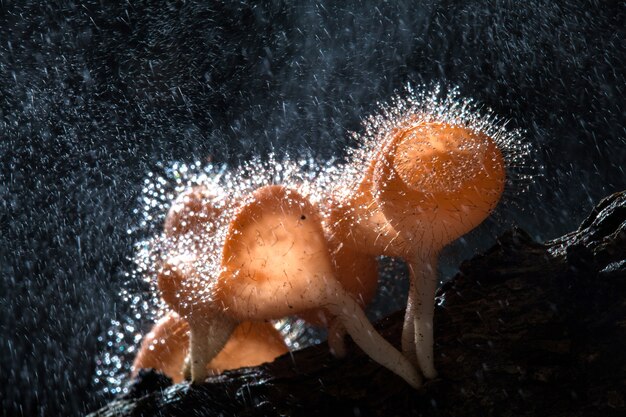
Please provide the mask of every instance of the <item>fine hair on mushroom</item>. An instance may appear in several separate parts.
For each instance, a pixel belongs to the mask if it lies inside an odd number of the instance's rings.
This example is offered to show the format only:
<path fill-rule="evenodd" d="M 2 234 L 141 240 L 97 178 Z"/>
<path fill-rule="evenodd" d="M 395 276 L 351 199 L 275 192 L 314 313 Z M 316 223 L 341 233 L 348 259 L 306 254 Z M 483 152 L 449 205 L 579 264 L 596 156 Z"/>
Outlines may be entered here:
<path fill-rule="evenodd" d="M 159 242 L 161 258 L 166 260 L 171 253 L 196 252 L 200 259 L 218 250 L 229 220 L 242 200 L 256 189 L 266 184 L 277 183 L 285 184 L 303 194 L 317 206 L 321 207 L 325 197 L 324 190 L 329 188 L 328 180 L 333 177 L 326 174 L 335 167 L 331 163 L 314 160 L 313 158 L 295 159 L 286 158 L 278 160 L 272 153 L 266 160 L 256 157 L 232 170 L 223 168 L 214 175 L 191 176 L 184 187 L 178 187 L 176 196 L 172 201 L 164 222 L 164 230 L 163 241 Z M 377 280 L 377 262 L 375 257 L 355 251 L 341 242 L 334 240 L 327 234 L 330 251 L 337 278 L 363 309 L 374 296 L 376 288 L 362 284 Z M 340 321 L 325 309 L 313 309 L 297 315 L 313 326 L 324 326 L 328 328 L 328 342 L 332 353 L 340 358 L 346 354 L 344 339 L 346 333 Z"/>
<path fill-rule="evenodd" d="M 158 283 L 165 301 L 179 314 L 187 319 L 190 327 L 191 372 L 193 381 L 201 381 L 206 375 L 206 365 L 221 349 L 237 324 L 243 321 L 276 319 L 314 309 L 326 309 L 340 320 L 354 340 L 371 358 L 399 375 L 416 388 L 421 382 L 416 370 L 406 358 L 375 331 L 358 304 L 343 288 L 334 277 L 334 270 L 318 210 L 305 198 L 296 191 L 279 185 L 260 187 L 239 206 L 231 220 L 221 253 L 221 269 L 202 275 L 195 266 L 195 257 L 185 253 L 170 259 L 163 267 L 158 276 Z"/>
<path fill-rule="evenodd" d="M 189 250 L 194 251 L 200 256 L 207 248 L 207 243 L 216 231 L 215 224 L 225 210 L 232 206 L 233 202 L 225 197 L 225 193 L 216 183 L 206 182 L 199 185 L 194 185 L 181 192 L 173 202 L 165 219 L 163 229 L 164 239 L 172 241 Z M 170 311 L 156 323 L 143 341 L 132 367 L 134 375 L 139 369 L 148 367 L 160 370 L 175 382 L 181 382 L 184 372 L 184 360 L 189 350 L 189 324 L 175 312 Z M 280 334 L 271 323 L 259 322 L 243 322 L 234 332 L 222 350 L 207 366 L 208 370 L 213 373 L 244 366 L 253 366 L 269 361 L 289 351 Z"/>
<path fill-rule="evenodd" d="M 332 196 L 331 191 L 337 175 L 342 175 L 334 161 L 322 161 L 311 156 L 298 158 L 283 157 L 279 159 L 272 153 L 266 159 L 255 157 L 231 172 L 223 175 L 221 184 L 231 192 L 228 197 L 231 207 L 236 207 L 238 202 L 257 189 L 268 184 L 281 184 L 288 188 L 296 190 L 320 211 L 323 216 L 329 213 L 324 209 Z M 335 277 L 362 308 L 366 307 L 375 296 L 377 288 L 369 283 L 378 281 L 378 264 L 375 256 L 358 251 L 336 239 L 325 229 L 325 234 L 330 251 L 335 273 Z M 312 326 L 322 326 L 328 328 L 328 343 L 332 354 L 338 358 L 346 355 L 345 338 L 346 332 L 340 321 L 326 309 L 314 309 L 297 314 Z M 323 218 L 323 224 L 328 223 Z"/>
<path fill-rule="evenodd" d="M 455 89 L 443 95 L 440 87 L 416 90 L 407 87 L 406 97 L 396 96 L 389 105 L 382 105 L 379 113 L 365 120 L 365 133 L 359 137 L 360 146 L 354 150 L 350 161 L 342 169 L 352 174 L 341 176 L 329 209 L 329 229 L 336 238 L 357 250 L 372 254 L 397 257 L 406 261 L 409 267 L 410 283 L 402 340 L 403 352 L 418 365 L 426 378 L 436 377 L 433 353 L 433 323 L 434 296 L 437 286 L 437 261 L 442 248 L 477 226 L 492 212 L 500 199 L 506 184 L 528 181 L 530 176 L 523 172 L 530 150 L 519 131 L 506 129 L 505 124 L 488 110 L 480 109 L 470 100 L 463 100 Z"/>
<path fill-rule="evenodd" d="M 234 188 L 240 190 L 238 195 L 244 195 L 268 184 L 280 184 L 296 190 L 320 211 L 324 226 L 328 223 L 326 217 L 329 213 L 327 209 L 329 200 L 333 198 L 332 190 L 338 176 L 342 175 L 341 167 L 333 161 L 323 161 L 310 157 L 292 159 L 288 157 L 278 159 L 273 153 L 265 160 L 256 157 L 235 170 L 229 180 L 230 185 L 237 184 Z M 378 281 L 378 263 L 375 256 L 355 250 L 334 237 L 327 227 L 323 227 L 330 251 L 336 279 L 363 309 L 371 302 L 377 291 L 377 286 L 370 284 Z M 345 338 L 346 330 L 338 319 L 326 309 L 314 309 L 297 314 L 312 326 L 322 326 L 328 328 L 328 342 L 332 355 L 343 358 L 346 354 Z"/>

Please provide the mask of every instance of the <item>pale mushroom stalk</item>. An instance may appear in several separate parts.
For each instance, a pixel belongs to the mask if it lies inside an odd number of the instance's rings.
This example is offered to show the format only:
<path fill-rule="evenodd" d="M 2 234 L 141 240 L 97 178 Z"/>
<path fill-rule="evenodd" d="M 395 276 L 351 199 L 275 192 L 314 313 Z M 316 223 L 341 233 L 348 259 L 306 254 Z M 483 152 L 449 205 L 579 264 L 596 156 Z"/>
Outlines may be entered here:
<path fill-rule="evenodd" d="M 224 316 L 216 311 L 213 315 L 205 317 L 200 317 L 189 320 L 190 330 L 190 361 L 192 381 L 204 381 L 209 374 L 207 365 L 225 346 L 238 323 Z"/>
<path fill-rule="evenodd" d="M 401 345 L 402 351 L 409 361 L 415 365 L 419 366 L 417 359 L 415 331 L 415 310 L 414 306 L 417 300 L 418 296 L 414 278 L 412 275 L 409 282 L 409 289 L 401 339 Z M 409 267 L 411 275 L 415 269 L 416 268 Z"/>
<path fill-rule="evenodd" d="M 376 291 L 376 285 L 371 285 L 372 282 L 376 283 L 378 279 L 378 262 L 374 256 L 356 251 L 333 238 L 330 234 L 326 233 L 327 242 L 330 248 L 335 277 L 347 293 L 363 308 L 373 299 Z M 327 310 L 323 309 L 298 315 L 313 325 L 325 325 L 328 329 L 328 342 L 331 353 L 336 357 L 341 358 L 347 354 L 345 343 L 346 329 L 336 317 Z"/>
<path fill-rule="evenodd" d="M 405 356 L 396 349 L 379 334 L 370 323 L 362 309 L 353 298 L 340 288 L 335 288 L 335 293 L 331 295 L 325 306 L 332 314 L 336 316 L 356 344 L 372 359 L 401 377 L 414 388 L 418 388 L 422 382 L 418 372 Z"/>
<path fill-rule="evenodd" d="M 230 320 L 222 318 L 218 309 L 205 300 L 208 296 L 203 290 L 206 284 L 199 275 L 193 264 L 196 259 L 195 255 L 187 253 L 174 257 L 167 261 L 158 274 L 157 281 L 163 300 L 177 313 L 187 321 L 190 331 L 189 347 L 191 372 L 193 381 L 202 381 L 208 374 L 206 367 L 210 360 L 222 350 L 233 331 L 235 326 Z"/>
<path fill-rule="evenodd" d="M 410 329 L 407 337 L 411 338 L 409 346 L 403 346 L 403 351 L 412 358 L 416 358 L 420 369 L 425 377 L 431 379 L 436 377 L 437 373 L 434 366 L 433 344 L 434 346 L 433 327 L 435 296 L 438 282 L 437 271 L 437 255 L 433 252 L 431 256 L 427 255 L 419 257 L 417 261 L 408 263 L 411 280 L 408 305 L 406 317 L 409 321 L 404 328 Z"/>

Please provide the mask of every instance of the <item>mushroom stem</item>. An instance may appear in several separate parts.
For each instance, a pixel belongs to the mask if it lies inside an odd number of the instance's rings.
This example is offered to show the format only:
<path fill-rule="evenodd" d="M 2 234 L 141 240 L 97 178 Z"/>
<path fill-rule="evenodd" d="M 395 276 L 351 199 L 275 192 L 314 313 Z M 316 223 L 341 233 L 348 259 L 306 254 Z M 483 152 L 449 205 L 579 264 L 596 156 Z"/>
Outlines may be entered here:
<path fill-rule="evenodd" d="M 416 349 L 415 326 L 415 301 L 417 298 L 417 291 L 415 285 L 415 280 L 413 276 L 413 269 L 410 267 L 411 277 L 409 281 L 409 292 L 405 314 L 401 339 L 401 345 L 403 354 L 407 357 L 412 364 L 418 366 Z"/>
<path fill-rule="evenodd" d="M 341 288 L 337 288 L 331 296 L 335 298 L 327 304 L 326 308 L 340 320 L 356 344 L 372 359 L 401 377 L 414 388 L 418 388 L 422 383 L 421 378 L 415 367 L 409 362 L 407 358 L 380 335 L 373 327 L 356 301 Z"/>
<path fill-rule="evenodd" d="M 344 358 L 347 354 L 345 343 L 346 330 L 342 323 L 339 319 L 335 317 L 331 321 L 328 326 L 328 343 L 331 354 L 338 358 Z"/>
<path fill-rule="evenodd" d="M 434 345 L 433 330 L 433 325 L 435 294 L 438 282 L 437 275 L 437 254 L 432 254 L 418 257 L 415 262 L 410 262 L 408 266 L 410 271 L 412 286 L 414 290 L 409 292 L 409 297 L 413 297 L 408 304 L 414 313 L 407 313 L 407 317 L 413 316 L 413 320 L 414 336 L 415 340 L 414 344 L 417 361 L 424 377 L 431 379 L 436 377 L 437 373 L 434 366 L 433 343 Z"/>
<path fill-rule="evenodd" d="M 203 382 L 209 374 L 207 365 L 224 347 L 234 330 L 237 324 L 236 322 L 227 318 L 220 314 L 217 314 L 212 317 L 202 317 L 196 320 L 190 321 L 190 350 L 191 376 L 192 382 Z"/>

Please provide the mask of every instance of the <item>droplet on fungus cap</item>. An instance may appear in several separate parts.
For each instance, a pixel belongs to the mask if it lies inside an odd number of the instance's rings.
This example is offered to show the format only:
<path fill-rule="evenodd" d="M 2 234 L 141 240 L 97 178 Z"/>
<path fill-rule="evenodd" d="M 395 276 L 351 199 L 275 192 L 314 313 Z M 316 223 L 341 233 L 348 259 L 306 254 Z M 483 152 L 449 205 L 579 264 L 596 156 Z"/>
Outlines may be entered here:
<path fill-rule="evenodd" d="M 376 166 L 374 177 L 376 199 L 392 226 L 406 237 L 416 237 L 424 247 L 442 247 L 478 226 L 493 210 L 501 197 L 506 179 L 504 158 L 495 141 L 482 132 L 476 132 L 466 127 L 444 123 L 421 123 L 398 132 L 387 144 L 382 159 Z"/>
<path fill-rule="evenodd" d="M 282 186 L 274 185 L 258 188 L 240 208 L 232 219 L 222 252 L 222 270 L 216 282 L 213 298 L 198 298 L 194 293 L 186 294 L 193 299 L 194 309 L 190 314 L 192 381 L 201 381 L 206 375 L 206 365 L 223 347 L 237 323 L 247 320 L 263 320 L 280 318 L 312 309 L 328 309 L 331 314 L 337 316 L 355 342 L 373 359 L 402 377 L 415 388 L 422 382 L 416 370 L 406 358 L 376 332 L 358 304 L 335 279 L 333 268 L 321 221 L 314 206 L 305 198 L 295 191 Z M 195 305 L 198 300 L 204 305 Z"/>
<path fill-rule="evenodd" d="M 279 318 L 301 311 L 318 307 L 327 279 L 333 279 L 334 274 L 328 247 L 317 211 L 308 201 L 293 190 L 277 185 L 263 187 L 254 192 L 250 203 L 243 205 L 232 221 L 223 250 L 223 271 L 218 282 L 217 294 L 221 301 L 231 309 L 231 313 L 243 319 L 252 316 L 261 316 L 265 318 Z"/>
<path fill-rule="evenodd" d="M 227 202 L 226 198 L 214 183 L 210 185 L 205 184 L 194 186 L 180 194 L 173 202 L 169 210 L 164 223 L 164 232 L 166 236 L 172 237 L 185 235 L 189 233 L 193 233 L 199 235 L 207 231 L 206 226 L 219 217 L 223 212 Z"/>

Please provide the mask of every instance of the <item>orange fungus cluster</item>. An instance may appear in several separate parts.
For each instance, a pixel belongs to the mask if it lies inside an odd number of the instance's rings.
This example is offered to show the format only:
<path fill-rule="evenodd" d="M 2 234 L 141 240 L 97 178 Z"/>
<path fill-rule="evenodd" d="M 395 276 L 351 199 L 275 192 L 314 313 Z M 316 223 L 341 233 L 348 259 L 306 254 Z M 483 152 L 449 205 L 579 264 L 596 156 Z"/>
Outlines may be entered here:
<path fill-rule="evenodd" d="M 343 339 L 346 332 L 367 355 L 417 388 L 424 377 L 434 379 L 433 326 L 434 297 L 437 286 L 437 260 L 443 247 L 479 225 L 495 209 L 505 187 L 513 137 L 487 117 L 479 118 L 453 103 L 414 99 L 383 108 L 382 115 L 367 120 L 365 139 L 346 164 L 336 167 L 331 177 L 300 175 L 298 165 L 272 161 L 268 172 L 243 167 L 218 181 L 199 181 L 186 187 L 174 200 L 164 222 L 156 282 L 166 312 L 143 341 L 133 366 L 134 370 L 151 367 L 161 371 L 178 383 L 188 371 L 192 381 L 200 381 L 210 374 L 237 367 L 258 365 L 287 352 L 287 347 L 270 321 L 296 315 L 315 325 L 328 326 L 330 350 L 338 357 L 347 354 Z M 376 294 L 378 284 L 377 255 L 399 257 L 409 265 L 410 287 L 400 350 L 393 346 L 377 333 L 362 311 Z"/>

